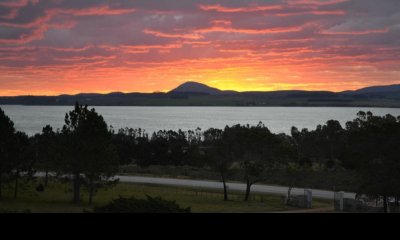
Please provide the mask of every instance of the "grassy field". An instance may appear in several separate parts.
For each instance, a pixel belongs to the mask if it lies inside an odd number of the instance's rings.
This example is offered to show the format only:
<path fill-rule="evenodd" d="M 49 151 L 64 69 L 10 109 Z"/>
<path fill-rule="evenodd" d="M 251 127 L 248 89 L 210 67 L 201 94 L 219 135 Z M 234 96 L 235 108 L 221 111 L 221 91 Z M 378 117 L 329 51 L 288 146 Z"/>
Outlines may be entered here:
<path fill-rule="evenodd" d="M 15 211 L 22 212 L 27 209 L 31 212 L 37 212 L 54 213 L 58 212 L 75 213 L 80 213 L 86 210 L 90 210 L 95 206 L 103 205 L 120 196 L 127 197 L 134 196 L 138 198 L 144 198 L 148 195 L 153 197 L 160 196 L 165 199 L 170 200 L 175 200 L 181 207 L 191 207 L 192 212 L 202 212 L 223 213 L 232 212 L 236 213 L 271 212 L 280 211 L 295 210 L 298 208 L 288 207 L 283 204 L 281 196 L 260 194 L 253 194 L 249 202 L 243 202 L 243 193 L 229 193 L 230 201 L 224 202 L 222 193 L 218 191 L 202 189 L 198 189 L 144 184 L 120 183 L 112 189 L 104 190 L 99 191 L 94 200 L 94 205 L 87 205 L 87 195 L 82 195 L 83 202 L 77 205 L 71 203 L 71 194 L 69 185 L 58 183 L 51 183 L 44 192 L 36 192 L 33 187 L 29 187 L 20 193 L 17 199 L 12 198 L 12 190 L 5 191 L 5 195 L 2 201 L 0 201 L 0 212 L 9 211 Z M 331 201 L 314 199 L 313 204 L 313 208 L 325 208 L 333 205 Z"/>

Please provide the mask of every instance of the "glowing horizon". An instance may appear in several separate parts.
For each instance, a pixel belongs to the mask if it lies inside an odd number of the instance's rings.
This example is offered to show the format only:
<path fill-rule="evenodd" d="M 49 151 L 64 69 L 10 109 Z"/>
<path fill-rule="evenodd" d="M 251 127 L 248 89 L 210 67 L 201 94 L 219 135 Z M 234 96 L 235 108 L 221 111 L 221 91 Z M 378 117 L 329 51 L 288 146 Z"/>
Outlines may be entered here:
<path fill-rule="evenodd" d="M 295 0 L 245 1 L 178 0 L 167 2 L 158 0 L 116 1 L 40 0 L 2 0 L 0 6 L 0 96 L 31 95 L 46 95 L 51 96 L 63 94 L 126 92 L 167 92 L 187 81 L 194 81 L 223 90 L 249 91 L 302 90 L 323 90 L 336 92 L 378 85 L 400 84 L 400 0 L 383 0 L 377 5 L 375 0 Z"/>

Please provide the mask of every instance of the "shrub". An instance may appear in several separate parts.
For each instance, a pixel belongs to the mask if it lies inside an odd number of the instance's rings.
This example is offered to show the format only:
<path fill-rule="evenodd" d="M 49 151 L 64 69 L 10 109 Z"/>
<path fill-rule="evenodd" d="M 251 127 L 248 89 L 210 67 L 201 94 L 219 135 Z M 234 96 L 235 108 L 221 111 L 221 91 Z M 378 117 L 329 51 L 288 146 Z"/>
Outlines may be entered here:
<path fill-rule="evenodd" d="M 16 210 L 12 210 L 0 209 L 0 213 L 31 213 L 31 210 L 30 209 Z"/>
<path fill-rule="evenodd" d="M 191 209 L 190 208 L 181 208 L 175 201 L 171 201 L 165 200 L 160 197 L 153 198 L 147 195 L 146 194 L 147 199 L 137 199 L 134 197 L 127 198 L 119 197 L 118 199 L 114 199 L 108 204 L 104 206 L 99 207 L 95 207 L 93 211 L 95 213 L 190 213 Z"/>

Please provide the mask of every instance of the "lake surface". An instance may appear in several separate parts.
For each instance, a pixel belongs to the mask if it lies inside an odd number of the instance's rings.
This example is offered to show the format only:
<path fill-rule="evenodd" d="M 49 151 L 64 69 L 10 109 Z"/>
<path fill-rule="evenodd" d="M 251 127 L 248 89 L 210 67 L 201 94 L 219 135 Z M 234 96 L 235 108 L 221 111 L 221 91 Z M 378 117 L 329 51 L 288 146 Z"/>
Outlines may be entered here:
<path fill-rule="evenodd" d="M 249 124 L 254 125 L 261 121 L 274 133 L 285 133 L 290 134 L 291 127 L 314 129 L 318 124 L 322 124 L 331 119 L 339 120 L 343 127 L 346 122 L 356 118 L 357 111 L 370 111 L 377 115 L 391 114 L 396 116 L 400 115 L 400 108 L 360 108 L 326 107 L 94 107 L 104 118 L 108 125 L 112 125 L 116 129 L 128 127 L 145 129 L 148 134 L 161 129 L 184 130 L 195 129 L 199 127 L 203 130 L 207 129 L 211 127 L 218 128 L 223 128 L 227 125 L 242 124 Z M 65 114 L 74 108 L 71 106 L 34 106 L 4 105 L 1 107 L 5 112 L 14 122 L 17 130 L 26 132 L 29 136 L 40 132 L 45 125 L 50 124 L 54 130 L 63 127 Z"/>

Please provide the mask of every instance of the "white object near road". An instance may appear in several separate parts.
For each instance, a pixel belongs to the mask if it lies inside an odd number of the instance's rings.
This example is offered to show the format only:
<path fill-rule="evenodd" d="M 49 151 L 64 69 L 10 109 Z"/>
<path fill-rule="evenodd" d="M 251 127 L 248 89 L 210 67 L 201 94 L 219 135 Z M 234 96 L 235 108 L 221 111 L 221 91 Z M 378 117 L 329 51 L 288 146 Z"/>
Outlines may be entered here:
<path fill-rule="evenodd" d="M 304 194 L 306 202 L 306 207 L 308 208 L 312 208 L 312 190 L 308 189 L 304 189 Z"/>
<path fill-rule="evenodd" d="M 343 211 L 344 207 L 344 192 L 342 191 L 338 192 L 333 193 L 336 195 L 334 197 L 335 201 L 339 201 L 339 210 L 342 211 Z"/>

